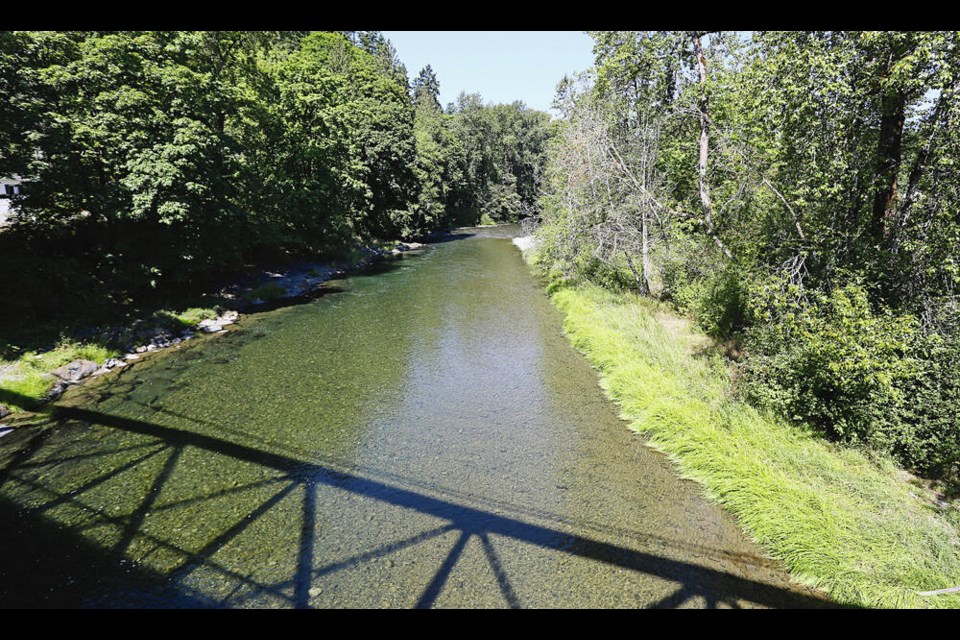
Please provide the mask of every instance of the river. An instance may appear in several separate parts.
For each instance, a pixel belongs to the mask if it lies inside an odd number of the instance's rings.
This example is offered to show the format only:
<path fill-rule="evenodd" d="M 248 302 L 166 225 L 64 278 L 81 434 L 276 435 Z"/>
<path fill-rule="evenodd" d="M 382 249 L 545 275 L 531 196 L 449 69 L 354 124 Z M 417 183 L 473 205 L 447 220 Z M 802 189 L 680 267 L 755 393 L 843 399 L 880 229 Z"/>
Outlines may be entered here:
<path fill-rule="evenodd" d="M 793 581 L 740 532 L 732 516 L 705 500 L 697 484 L 680 479 L 669 461 L 628 430 L 598 386 L 596 374 L 562 335 L 562 320 L 508 238 L 516 229 L 478 230 L 326 286 L 330 292 L 308 303 L 245 316 L 228 334 L 156 356 L 63 396 L 64 418 L 18 430 L 0 440 L 0 607 L 745 607 L 820 606 L 820 596 Z"/>

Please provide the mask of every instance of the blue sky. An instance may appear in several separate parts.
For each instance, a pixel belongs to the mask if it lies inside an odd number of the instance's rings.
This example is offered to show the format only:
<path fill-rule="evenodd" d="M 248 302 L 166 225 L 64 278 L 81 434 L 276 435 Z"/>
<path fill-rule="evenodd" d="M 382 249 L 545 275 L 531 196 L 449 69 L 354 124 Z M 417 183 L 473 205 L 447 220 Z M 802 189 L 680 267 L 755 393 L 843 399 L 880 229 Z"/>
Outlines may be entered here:
<path fill-rule="evenodd" d="M 582 32 L 566 31 L 383 31 L 384 36 L 392 42 L 412 79 L 426 63 L 431 65 L 440 83 L 440 102 L 444 107 L 455 100 L 460 91 L 480 93 L 485 102 L 504 103 L 521 100 L 529 107 L 546 111 L 550 109 L 556 86 L 564 74 L 586 70 L 593 62 L 591 38 Z"/>

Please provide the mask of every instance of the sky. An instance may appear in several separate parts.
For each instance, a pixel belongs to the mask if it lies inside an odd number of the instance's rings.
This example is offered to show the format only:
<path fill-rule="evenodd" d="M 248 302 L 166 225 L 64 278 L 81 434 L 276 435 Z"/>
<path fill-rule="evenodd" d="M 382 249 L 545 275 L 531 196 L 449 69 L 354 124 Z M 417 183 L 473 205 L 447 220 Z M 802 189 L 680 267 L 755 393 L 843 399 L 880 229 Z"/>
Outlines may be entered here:
<path fill-rule="evenodd" d="M 480 94 L 485 102 L 506 103 L 521 100 L 529 107 L 549 112 L 557 84 L 565 74 L 586 70 L 593 62 L 591 38 L 582 32 L 566 31 L 383 31 L 384 36 L 391 41 L 412 80 L 425 65 L 431 64 L 440 85 L 440 102 L 445 108 L 462 91 Z"/>

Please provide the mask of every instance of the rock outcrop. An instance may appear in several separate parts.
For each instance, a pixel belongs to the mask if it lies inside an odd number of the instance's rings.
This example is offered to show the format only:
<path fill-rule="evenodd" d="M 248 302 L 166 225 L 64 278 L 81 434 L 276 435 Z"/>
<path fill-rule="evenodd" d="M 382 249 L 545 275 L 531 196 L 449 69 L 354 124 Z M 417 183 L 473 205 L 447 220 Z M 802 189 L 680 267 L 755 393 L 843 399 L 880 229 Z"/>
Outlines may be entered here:
<path fill-rule="evenodd" d="M 54 370 L 50 373 L 62 381 L 68 383 L 75 383 L 82 379 L 91 375 L 99 369 L 97 363 L 89 360 L 77 359 L 68 364 Z"/>

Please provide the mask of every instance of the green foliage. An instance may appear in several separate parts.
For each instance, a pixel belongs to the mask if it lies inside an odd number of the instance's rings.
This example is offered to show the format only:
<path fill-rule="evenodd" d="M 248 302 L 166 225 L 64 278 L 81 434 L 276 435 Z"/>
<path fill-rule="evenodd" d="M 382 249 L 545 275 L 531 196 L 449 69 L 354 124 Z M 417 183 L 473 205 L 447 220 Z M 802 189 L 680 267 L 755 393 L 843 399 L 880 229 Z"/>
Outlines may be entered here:
<path fill-rule="evenodd" d="M 436 99 L 439 82 L 427 66 L 411 87 L 393 46 L 378 32 L 97 31 L 41 32 L 0 32 L 0 175 L 22 175 L 26 187 L 16 203 L 22 214 L 0 237 L 0 268 L 22 277 L 0 279 L 0 296 L 10 301 L 19 323 L 49 320 L 53 314 L 127 314 L 117 308 L 153 298 L 167 299 L 185 288 L 198 289 L 250 263 L 286 259 L 290 254 L 336 256 L 350 245 L 390 238 L 413 238 L 452 224 L 474 224 L 484 206 L 502 221 L 536 211 L 549 116 L 521 105 L 483 105 L 478 96 L 463 99 L 451 113 L 443 113 Z"/>
<path fill-rule="evenodd" d="M 762 405 L 774 408 L 794 420 L 814 425 L 833 438 L 869 445 L 880 450 L 891 452 L 906 445 L 907 436 L 900 419 L 907 400 L 903 386 L 920 373 L 922 364 L 913 355 L 913 347 L 917 340 L 917 325 L 911 316 L 872 311 L 865 289 L 857 283 L 835 287 L 830 293 L 812 292 L 808 301 L 785 299 L 778 288 L 769 285 L 757 289 L 753 304 L 759 314 L 767 314 L 769 321 L 757 324 L 747 333 L 747 347 L 751 355 L 742 370 L 752 397 Z"/>
<path fill-rule="evenodd" d="M 596 65 L 586 74 L 561 82 L 555 104 L 565 114 L 550 150 L 541 226 L 537 233 L 543 255 L 571 276 L 583 276 L 614 288 L 609 271 L 627 255 L 647 281 L 633 288 L 654 294 L 690 314 L 710 335 L 742 344 L 742 375 L 736 379 L 752 400 L 798 423 L 811 424 L 828 437 L 890 453 L 912 469 L 956 480 L 960 430 L 956 400 L 960 323 L 932 318 L 955 306 L 960 284 L 960 220 L 955 213 L 960 194 L 960 83 L 960 32 L 774 31 L 753 33 L 616 31 L 592 33 Z"/>
<path fill-rule="evenodd" d="M 272 283 L 266 283 L 251 290 L 247 296 L 250 300 L 261 300 L 266 301 L 275 300 L 284 297 L 285 293 L 284 287 L 278 284 Z"/>
<path fill-rule="evenodd" d="M 709 496 L 733 512 L 746 531 L 802 581 L 819 586 L 840 602 L 869 607 L 960 607 L 958 595 L 924 598 L 916 593 L 960 584 L 960 557 L 956 511 L 938 509 L 925 489 L 905 480 L 901 470 L 856 450 L 837 448 L 811 432 L 759 411 L 732 396 L 727 368 L 699 355 L 705 338 L 690 331 L 679 318 L 667 317 L 635 294 L 615 294 L 597 286 L 581 285 L 562 288 L 551 297 L 565 315 L 564 328 L 571 340 L 599 370 L 602 388 L 616 401 L 631 428 L 648 436 L 650 444 L 668 454 L 684 476 L 702 483 Z M 857 290 L 847 290 L 822 303 L 821 314 L 839 314 L 854 324 L 870 325 Z M 894 317 L 874 322 L 897 322 Z"/>
<path fill-rule="evenodd" d="M 185 326 L 190 327 L 195 326 L 204 319 L 213 319 L 217 317 L 217 310 L 210 308 L 189 308 L 182 312 L 176 314 L 177 320 Z"/>

